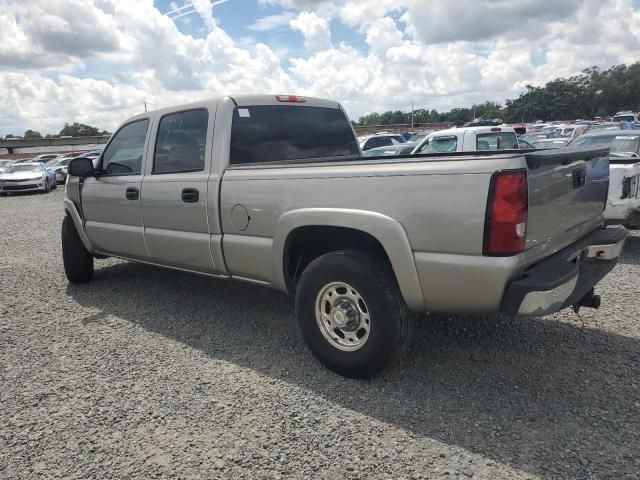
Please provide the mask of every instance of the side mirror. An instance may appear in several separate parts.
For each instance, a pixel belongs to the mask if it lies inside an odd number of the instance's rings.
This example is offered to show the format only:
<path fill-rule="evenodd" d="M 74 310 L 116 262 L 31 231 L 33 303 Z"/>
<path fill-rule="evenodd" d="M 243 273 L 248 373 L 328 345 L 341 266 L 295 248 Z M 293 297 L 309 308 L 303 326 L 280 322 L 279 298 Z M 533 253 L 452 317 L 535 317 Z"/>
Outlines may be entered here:
<path fill-rule="evenodd" d="M 74 176 L 81 177 L 85 177 L 94 175 L 95 173 L 94 167 L 91 159 L 87 158 L 76 158 L 71 160 L 68 166 L 68 174 Z"/>

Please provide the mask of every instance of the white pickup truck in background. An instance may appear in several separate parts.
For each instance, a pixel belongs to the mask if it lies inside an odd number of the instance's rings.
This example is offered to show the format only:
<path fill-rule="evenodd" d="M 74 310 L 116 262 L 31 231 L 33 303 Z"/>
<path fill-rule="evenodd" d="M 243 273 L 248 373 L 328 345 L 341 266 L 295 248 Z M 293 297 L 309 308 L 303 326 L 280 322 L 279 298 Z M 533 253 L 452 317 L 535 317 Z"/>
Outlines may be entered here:
<path fill-rule="evenodd" d="M 610 151 L 610 180 L 608 197 L 604 216 L 607 224 L 622 225 L 629 229 L 640 229 L 640 130 L 609 130 L 607 131 L 598 131 L 576 138 L 569 145 L 570 149 L 575 147 L 582 148 L 608 147 Z"/>
<path fill-rule="evenodd" d="M 413 149 L 412 154 L 446 153 L 479 151 L 515 150 L 519 149 L 518 141 L 515 131 L 512 127 L 500 126 L 479 126 L 477 127 L 466 127 L 454 128 L 436 131 L 431 133 Z"/>

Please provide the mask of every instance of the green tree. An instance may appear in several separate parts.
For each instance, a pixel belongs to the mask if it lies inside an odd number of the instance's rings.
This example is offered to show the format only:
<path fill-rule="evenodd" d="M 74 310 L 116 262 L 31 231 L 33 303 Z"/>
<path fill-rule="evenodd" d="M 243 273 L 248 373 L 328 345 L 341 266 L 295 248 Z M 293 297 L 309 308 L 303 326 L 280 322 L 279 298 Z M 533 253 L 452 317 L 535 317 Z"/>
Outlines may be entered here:
<path fill-rule="evenodd" d="M 96 136 L 101 134 L 101 132 L 98 128 L 84 124 L 76 122 L 70 124 L 66 123 L 62 130 L 60 132 L 59 136 L 70 136 L 74 137 L 91 136 Z"/>
<path fill-rule="evenodd" d="M 23 138 L 26 139 L 41 139 L 42 137 L 41 133 L 30 129 L 28 129 L 28 130 L 24 132 Z"/>

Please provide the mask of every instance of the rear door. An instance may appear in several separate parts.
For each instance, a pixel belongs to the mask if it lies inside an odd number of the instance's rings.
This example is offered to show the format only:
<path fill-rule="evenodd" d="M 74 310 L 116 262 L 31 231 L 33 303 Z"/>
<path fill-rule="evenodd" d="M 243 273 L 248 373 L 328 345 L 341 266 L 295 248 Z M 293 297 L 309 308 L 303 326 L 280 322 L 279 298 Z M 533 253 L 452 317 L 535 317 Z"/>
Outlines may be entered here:
<path fill-rule="evenodd" d="M 213 125 L 213 114 L 204 108 L 169 113 L 159 117 L 155 123 L 151 158 L 142 185 L 141 203 L 145 242 L 151 259 L 155 263 L 209 273 L 216 271 L 210 249 L 210 234 L 207 216 L 207 183 L 211 166 L 211 141 L 207 142 L 207 134 Z"/>
<path fill-rule="evenodd" d="M 98 169 L 103 172 L 97 177 L 89 177 L 84 180 L 81 191 L 82 210 L 86 221 L 85 227 L 87 235 L 92 243 L 101 252 L 133 258 L 144 259 L 148 256 L 144 241 L 140 202 L 141 175 L 149 122 L 149 118 L 143 118 L 124 125 L 115 134 L 104 151 L 98 163 Z"/>

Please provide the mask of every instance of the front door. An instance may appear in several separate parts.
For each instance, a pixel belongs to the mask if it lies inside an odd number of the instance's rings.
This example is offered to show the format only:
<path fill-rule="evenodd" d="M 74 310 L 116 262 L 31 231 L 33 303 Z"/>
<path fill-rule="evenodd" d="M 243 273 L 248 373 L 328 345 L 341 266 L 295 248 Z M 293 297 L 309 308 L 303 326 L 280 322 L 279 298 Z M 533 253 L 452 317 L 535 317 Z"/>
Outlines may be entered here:
<path fill-rule="evenodd" d="M 146 245 L 152 261 L 160 264 L 209 273 L 215 272 L 210 247 L 210 235 L 207 213 L 207 184 L 210 168 L 210 147 L 207 143 L 207 130 L 209 122 L 209 111 L 201 108 L 192 110 L 166 114 L 159 119 L 153 150 L 153 162 L 147 168 L 142 184 L 141 203 Z"/>
<path fill-rule="evenodd" d="M 102 172 L 96 177 L 85 178 L 81 193 L 83 213 L 86 221 L 85 227 L 87 235 L 98 251 L 105 253 L 138 259 L 148 258 L 144 240 L 140 202 L 141 176 L 149 119 L 145 118 L 131 122 L 121 127 L 107 146 L 100 159 L 97 169 Z"/>

